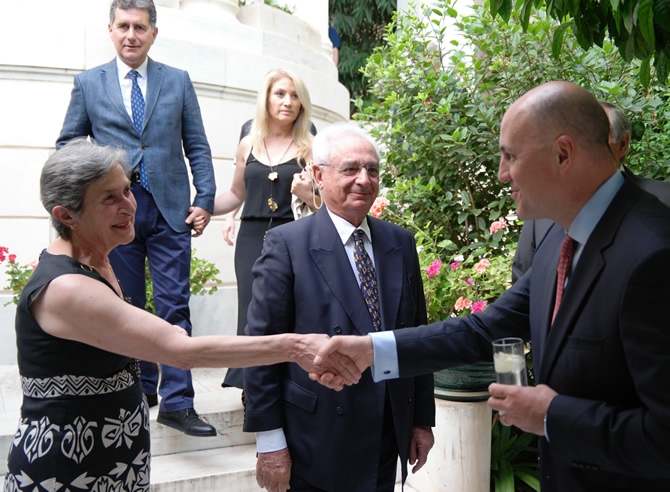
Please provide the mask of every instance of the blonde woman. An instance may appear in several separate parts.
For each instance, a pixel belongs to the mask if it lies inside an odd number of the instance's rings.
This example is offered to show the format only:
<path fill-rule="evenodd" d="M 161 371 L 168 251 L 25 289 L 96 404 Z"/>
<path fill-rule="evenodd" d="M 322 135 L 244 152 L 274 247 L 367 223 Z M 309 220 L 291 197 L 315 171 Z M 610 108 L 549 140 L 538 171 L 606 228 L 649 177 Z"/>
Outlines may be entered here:
<path fill-rule="evenodd" d="M 237 210 L 244 203 L 235 253 L 235 267 L 238 291 L 238 335 L 244 334 L 247 310 L 251 297 L 252 276 L 251 268 L 261 252 L 265 234 L 270 228 L 295 220 L 291 205 L 292 195 L 296 196 L 314 211 L 320 204 L 320 197 L 316 194 L 305 167 L 311 159 L 311 145 L 310 120 L 311 106 L 309 94 L 303 81 L 293 72 L 283 69 L 273 69 L 266 75 L 258 94 L 255 117 L 250 133 L 240 141 L 236 154 L 236 167 L 230 189 L 215 199 L 214 216 Z M 223 385 L 243 388 L 242 370 L 230 369 Z M 234 231 L 234 214 L 229 214 L 223 232 L 225 241 L 231 244 Z"/>

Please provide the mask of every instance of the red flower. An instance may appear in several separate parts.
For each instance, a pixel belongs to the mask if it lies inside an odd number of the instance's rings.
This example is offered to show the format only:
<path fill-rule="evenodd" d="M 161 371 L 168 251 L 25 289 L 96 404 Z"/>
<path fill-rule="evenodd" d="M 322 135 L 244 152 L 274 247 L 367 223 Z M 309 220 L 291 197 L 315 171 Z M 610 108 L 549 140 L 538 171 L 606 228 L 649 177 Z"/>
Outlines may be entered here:
<path fill-rule="evenodd" d="M 9 262 L 10 263 L 14 263 L 16 259 L 16 255 L 14 254 L 9 254 L 8 258 Z"/>

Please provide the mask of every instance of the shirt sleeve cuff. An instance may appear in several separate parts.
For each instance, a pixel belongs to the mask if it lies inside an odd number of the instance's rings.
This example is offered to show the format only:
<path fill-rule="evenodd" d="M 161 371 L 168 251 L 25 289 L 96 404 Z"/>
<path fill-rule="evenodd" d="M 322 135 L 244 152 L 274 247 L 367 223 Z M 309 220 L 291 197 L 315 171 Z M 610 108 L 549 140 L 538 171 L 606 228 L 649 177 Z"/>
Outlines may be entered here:
<path fill-rule="evenodd" d="M 544 433 L 545 437 L 549 443 L 549 439 L 547 427 L 547 414 L 545 414 L 544 419 Z"/>
<path fill-rule="evenodd" d="M 257 432 L 256 431 L 257 453 L 267 453 L 281 450 L 287 448 L 286 438 L 282 428 L 272 430 Z"/>
<path fill-rule="evenodd" d="M 392 331 L 382 331 L 369 334 L 373 343 L 373 348 L 374 362 L 371 369 L 374 382 L 379 382 L 383 380 L 399 378 L 399 368 L 396 343 L 395 337 Z"/>

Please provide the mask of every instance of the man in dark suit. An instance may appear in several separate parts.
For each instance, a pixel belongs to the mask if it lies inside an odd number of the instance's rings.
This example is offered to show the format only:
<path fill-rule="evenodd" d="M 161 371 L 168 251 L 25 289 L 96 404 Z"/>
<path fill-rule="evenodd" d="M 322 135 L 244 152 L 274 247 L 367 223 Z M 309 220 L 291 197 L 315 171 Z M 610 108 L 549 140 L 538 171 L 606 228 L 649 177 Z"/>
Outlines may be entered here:
<path fill-rule="evenodd" d="M 529 91 L 509 108 L 501 124 L 499 179 L 510 184 L 520 219 L 549 218 L 555 223 L 537 249 L 532 269 L 484 312 L 462 318 L 453 318 L 424 327 L 362 337 L 333 337 L 316 361 L 336 349 L 354 358 L 361 369 L 374 362 L 374 378 L 407 377 L 479 360 L 492 360 L 491 340 L 509 336 L 532 339 L 536 387 L 491 384 L 489 406 L 504 413 L 500 421 L 540 435 L 540 484 L 543 492 L 588 491 L 670 491 L 670 390 L 670 332 L 664 305 L 670 297 L 670 209 L 617 170 L 608 143 L 609 125 L 604 111 L 588 91 L 566 82 L 552 82 Z"/>
<path fill-rule="evenodd" d="M 654 195 L 666 206 L 670 206 L 670 182 L 649 179 L 636 176 L 624 166 L 624 161 L 628 151 L 631 137 L 631 126 L 630 122 L 624 113 L 613 105 L 605 101 L 599 101 L 606 113 L 610 123 L 609 146 L 617 162 L 617 166 L 625 173 L 627 178 L 631 179 L 643 189 Z M 553 223 L 550 219 L 526 220 L 522 227 L 512 266 L 512 282 L 514 283 L 531 267 L 536 249 Z"/>
<path fill-rule="evenodd" d="M 136 306 L 144 309 L 146 296 L 145 275 L 145 257 L 149 262 L 157 315 L 191 333 L 189 306 L 190 286 L 191 224 L 196 217 L 202 217 L 206 226 L 213 209 L 215 182 L 210 148 L 206 136 L 195 91 L 187 73 L 153 61 L 147 55 L 157 35 L 155 7 L 152 0 L 114 0 L 111 5 L 109 31 L 118 56 L 111 62 L 83 72 L 75 77 L 70 103 L 56 147 L 60 148 L 75 137 L 89 136 L 101 144 L 124 147 L 132 167 L 132 191 L 137 201 L 134 242 L 111 251 L 110 260 L 125 292 Z M 193 407 L 194 393 L 190 371 L 162 365 L 160 388 L 157 365 L 142 362 L 142 384 L 150 406 L 157 404 L 157 390 L 162 397 L 157 421 L 193 436 L 216 436 L 215 428 L 201 419 Z M 196 195 L 191 203 L 189 176 L 183 154 L 188 158 Z M 202 229 L 192 235 L 201 235 Z"/>
<path fill-rule="evenodd" d="M 316 136 L 313 143 L 314 176 L 325 204 L 316 214 L 268 231 L 262 254 L 254 266 L 253 298 L 248 311 L 247 334 L 253 336 L 287 332 L 302 333 L 321 332 L 333 336 L 392 329 L 426 323 L 426 310 L 420 270 L 413 236 L 409 231 L 367 215 L 378 193 L 379 177 L 379 152 L 373 140 L 360 128 L 343 123 L 330 126 Z M 261 487 L 284 491 L 290 482 L 290 491 L 394 491 L 398 455 L 401 459 L 403 482 L 407 473 L 407 461 L 415 463 L 414 472 L 422 466 L 433 443 L 432 429 L 435 416 L 432 374 L 375 385 L 368 370 L 359 384 L 335 393 L 310 380 L 307 374 L 293 363 L 245 370 L 246 417 L 244 430 L 257 433 L 258 452 L 257 479 Z M 362 277 L 357 273 L 363 257 L 369 257 L 370 263 Z M 360 235 L 358 246 L 352 234 Z"/>

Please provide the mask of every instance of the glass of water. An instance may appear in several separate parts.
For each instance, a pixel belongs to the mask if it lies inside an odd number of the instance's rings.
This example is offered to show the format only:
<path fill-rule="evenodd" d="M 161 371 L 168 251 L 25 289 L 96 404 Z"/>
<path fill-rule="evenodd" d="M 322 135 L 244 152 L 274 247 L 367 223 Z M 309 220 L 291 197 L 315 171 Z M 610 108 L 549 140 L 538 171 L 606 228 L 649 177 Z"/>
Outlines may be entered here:
<path fill-rule="evenodd" d="M 493 351 L 494 367 L 496 374 L 496 382 L 511 385 L 527 386 L 527 377 L 524 350 L 524 341 L 520 338 L 504 338 L 493 341 Z"/>

